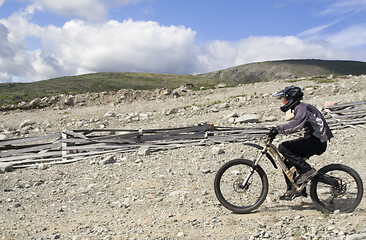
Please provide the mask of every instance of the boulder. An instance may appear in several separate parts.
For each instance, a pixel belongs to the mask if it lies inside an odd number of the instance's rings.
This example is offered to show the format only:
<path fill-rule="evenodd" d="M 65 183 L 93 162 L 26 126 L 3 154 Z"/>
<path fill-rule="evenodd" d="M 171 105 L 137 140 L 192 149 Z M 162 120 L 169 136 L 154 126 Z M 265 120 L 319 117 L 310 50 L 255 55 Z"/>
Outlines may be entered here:
<path fill-rule="evenodd" d="M 327 101 L 324 103 L 324 107 L 326 108 L 331 107 L 338 104 L 337 103 L 336 101 Z"/>
<path fill-rule="evenodd" d="M 254 123 L 259 122 L 259 116 L 258 116 L 254 114 L 246 114 L 240 117 L 235 120 L 236 123 Z"/>
<path fill-rule="evenodd" d="M 39 107 L 41 103 L 41 99 L 40 98 L 37 98 L 33 99 L 31 102 L 30 100 L 29 106 L 32 107 Z"/>
<path fill-rule="evenodd" d="M 9 172 L 13 170 L 13 165 L 9 163 L 0 163 L 0 174 L 5 172 Z"/>
<path fill-rule="evenodd" d="M 142 146 L 138 151 L 138 155 L 142 156 L 146 156 L 151 154 L 151 151 L 149 147 L 147 146 Z"/>

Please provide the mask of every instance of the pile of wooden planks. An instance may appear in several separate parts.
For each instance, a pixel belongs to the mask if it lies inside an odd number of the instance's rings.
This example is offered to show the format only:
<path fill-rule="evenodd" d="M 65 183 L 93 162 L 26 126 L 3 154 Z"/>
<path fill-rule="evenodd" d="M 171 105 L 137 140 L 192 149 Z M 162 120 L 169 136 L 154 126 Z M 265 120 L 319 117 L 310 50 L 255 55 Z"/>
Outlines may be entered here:
<path fill-rule="evenodd" d="M 90 157 L 110 153 L 120 153 L 137 151 L 142 147 L 146 147 L 151 151 L 156 151 L 177 148 L 192 146 L 200 146 L 228 142 L 236 142 L 261 137 L 268 133 L 269 128 L 264 125 L 255 125 L 246 128 L 232 127 L 220 127 L 209 124 L 204 124 L 196 126 L 177 128 L 128 130 L 124 129 L 96 129 L 65 131 L 59 134 L 55 134 L 33 137 L 0 140 L 0 164 L 10 164 L 13 168 L 28 167 L 38 167 L 43 165 L 47 165 L 73 162 Z M 360 102 L 348 103 L 335 105 L 327 108 L 324 114 L 331 128 L 334 129 L 359 126 L 365 128 L 361 125 L 366 123 L 366 101 Z"/>
<path fill-rule="evenodd" d="M 366 123 L 366 101 L 361 101 L 359 102 L 354 102 L 350 103 L 338 104 L 331 106 L 327 107 L 324 114 L 329 125 L 333 129 L 337 129 L 349 127 L 353 128 L 357 127 L 366 128 L 361 125 Z"/>
<path fill-rule="evenodd" d="M 216 127 L 211 124 L 204 124 L 196 126 L 177 128 L 136 130 L 114 129 L 95 129 L 83 130 L 65 131 L 60 134 L 56 134 L 34 137 L 0 140 L 0 163 L 12 164 L 13 168 L 26 167 L 37 167 L 44 163 L 48 165 L 73 162 L 93 156 L 109 153 L 119 153 L 137 151 L 142 147 L 148 147 L 150 151 L 156 151 L 177 148 L 192 146 L 199 146 L 225 142 L 233 142 L 264 135 L 269 130 L 258 128 L 246 128 Z"/>

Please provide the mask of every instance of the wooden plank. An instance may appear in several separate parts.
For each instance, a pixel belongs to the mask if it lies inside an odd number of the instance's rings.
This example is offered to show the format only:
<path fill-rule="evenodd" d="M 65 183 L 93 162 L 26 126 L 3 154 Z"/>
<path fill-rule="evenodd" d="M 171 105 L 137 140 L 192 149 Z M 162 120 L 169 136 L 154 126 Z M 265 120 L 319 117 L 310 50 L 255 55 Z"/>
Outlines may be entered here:
<path fill-rule="evenodd" d="M 131 152 L 135 151 L 140 148 L 140 146 L 136 146 L 136 148 L 130 148 L 118 149 L 102 151 L 93 151 L 78 153 L 69 154 L 68 157 L 69 158 L 84 156 L 95 156 L 103 154 L 111 153 L 126 152 Z"/>
<path fill-rule="evenodd" d="M 90 157 L 108 153 L 128 152 L 137 151 L 140 147 L 145 146 L 150 147 L 151 151 L 155 151 L 194 146 L 201 146 L 213 143 L 232 142 L 244 141 L 250 139 L 258 138 L 268 133 L 269 129 L 266 127 L 260 127 L 256 126 L 244 128 L 236 127 L 222 127 L 207 124 L 198 126 L 164 129 L 131 130 L 119 129 L 99 129 L 65 131 L 61 134 L 53 135 L 58 137 L 58 139 L 62 138 L 59 142 L 34 144 L 33 140 L 37 138 L 37 141 L 50 140 L 49 135 L 43 139 L 36 137 L 2 140 L 1 143 L 7 142 L 7 146 L 10 150 L 0 152 L 0 156 L 4 155 L 10 156 L 5 158 L 0 158 L 0 161 L 10 161 L 18 167 L 31 166 L 36 166 L 41 163 L 52 164 L 59 164 L 78 161 Z M 335 114 L 331 111 L 324 114 L 329 124 L 332 129 L 338 129 L 366 123 L 366 118 L 351 119 L 365 113 L 357 111 L 353 111 L 342 111 L 343 116 Z M 36 154 L 30 154 L 35 151 L 41 151 Z M 211 132 L 214 135 L 206 135 Z M 140 139 L 142 143 L 136 143 Z M 58 151 L 53 147 L 60 148 Z M 23 156 L 13 156 L 18 154 Z M 18 146 L 11 144 L 20 144 Z M 114 134 L 117 132 L 122 134 Z"/>
<path fill-rule="evenodd" d="M 25 146 L 24 148 L 13 150 L 4 151 L 0 152 L 0 157 L 5 157 L 13 155 L 17 155 L 23 153 L 29 153 L 41 151 L 47 150 L 47 151 L 52 149 L 55 148 L 61 148 L 61 142 L 55 142 L 57 143 L 46 144 L 29 147 Z"/>
<path fill-rule="evenodd" d="M 181 134 L 179 135 L 144 135 L 140 137 L 141 142 L 155 141 L 162 140 L 160 141 L 171 140 L 188 139 L 192 139 L 203 138 L 204 136 L 204 134 Z"/>
<path fill-rule="evenodd" d="M 101 140 L 101 141 L 111 139 L 121 138 L 123 139 L 136 138 L 137 140 L 138 133 L 129 133 L 127 134 L 119 134 L 115 135 L 99 136 L 88 136 L 88 139 L 92 141 Z"/>
<path fill-rule="evenodd" d="M 37 158 L 41 158 L 55 156 L 60 156 L 61 154 L 61 152 L 59 151 L 54 151 L 56 152 L 50 151 L 52 152 L 48 152 L 39 154 L 27 154 L 19 156 L 14 156 L 10 157 L 0 158 L 0 162 L 9 162 L 17 160 L 26 159 Z"/>
<path fill-rule="evenodd" d="M 93 132 L 138 132 L 138 130 L 122 129 L 87 129 L 89 130 L 81 129 L 75 129 L 71 131 L 76 132 L 83 132 L 85 136 L 86 135 Z"/>
<path fill-rule="evenodd" d="M 12 163 L 14 168 L 16 165 L 21 165 L 28 164 L 33 163 L 31 164 L 42 163 L 56 162 L 60 162 L 62 161 L 62 157 L 57 157 L 59 158 L 49 158 L 45 159 L 39 158 L 33 159 L 29 159 L 17 161 L 13 161 L 12 160 L 11 165 Z"/>
<path fill-rule="evenodd" d="M 174 135 L 177 135 L 182 133 L 193 132 L 201 131 L 210 129 L 211 125 L 207 124 L 203 125 L 195 126 L 192 127 L 178 128 L 167 130 L 163 132 L 158 133 L 154 136 Z M 142 130 L 143 135 L 144 134 L 147 133 L 152 130 Z"/>
<path fill-rule="evenodd" d="M 183 127 L 175 128 L 171 128 L 153 129 L 143 129 L 142 132 L 143 134 L 150 133 L 154 133 L 167 132 L 172 132 L 182 130 L 184 131 L 182 132 L 189 131 L 187 130 L 191 129 L 191 131 L 198 131 L 194 129 L 198 129 L 211 128 L 214 126 L 211 124 L 204 124 L 196 126 Z"/>
<path fill-rule="evenodd" d="M 61 134 L 57 133 L 59 134 L 42 135 L 44 136 L 29 137 L 10 139 L 0 140 L 0 146 L 3 146 L 16 144 L 20 144 L 28 142 L 32 142 L 45 140 L 52 139 L 59 139 L 61 138 Z"/>
<path fill-rule="evenodd" d="M 14 145 L 8 145 L 0 147 L 0 150 L 3 151 L 17 150 L 20 149 L 36 147 L 40 146 L 44 146 L 48 144 L 53 144 L 53 143 L 57 144 L 58 143 L 62 143 L 58 140 L 56 140 L 56 141 L 52 143 L 53 142 L 45 142 L 39 143 L 33 142 L 30 144 Z"/>
<path fill-rule="evenodd" d="M 352 102 L 348 103 L 338 104 L 331 106 L 327 107 L 327 109 L 334 110 L 334 109 L 338 109 L 347 107 L 359 105 L 366 104 L 366 101 L 361 101 L 357 102 Z"/>
<path fill-rule="evenodd" d="M 84 158 L 80 158 L 78 159 L 74 159 L 58 161 L 49 162 L 45 163 L 48 165 L 65 164 L 71 163 L 81 160 L 86 159 Z M 31 163 L 33 164 L 21 163 L 23 164 L 15 165 L 14 164 L 13 168 L 36 168 L 41 164 Z M 62 159 L 61 157 L 60 159 Z"/>
<path fill-rule="evenodd" d="M 67 142 L 64 140 L 67 140 L 67 135 L 66 133 L 62 133 L 62 148 L 61 155 L 63 160 L 66 160 L 67 155 L 67 151 L 65 149 L 67 146 Z"/>
<path fill-rule="evenodd" d="M 84 145 L 82 146 L 68 146 L 63 148 L 63 151 L 69 151 L 73 150 L 74 151 L 78 150 L 79 151 L 83 151 L 93 149 L 109 149 L 122 148 L 127 147 L 132 145 L 120 146 L 122 145 Z M 69 155 L 68 153 L 67 155 Z"/>
<path fill-rule="evenodd" d="M 341 114 L 355 112 L 364 112 L 366 109 L 366 107 L 362 107 L 358 108 L 349 108 L 340 110 L 330 111 L 331 114 Z"/>
<path fill-rule="evenodd" d="M 71 131 L 65 131 L 64 133 L 68 135 L 69 136 L 73 136 L 71 137 L 77 138 L 86 139 L 84 140 L 88 139 L 85 135 Z"/>
<path fill-rule="evenodd" d="M 346 119 L 349 118 L 364 118 L 362 117 L 366 116 L 366 112 L 362 113 L 352 114 L 341 115 L 335 114 L 331 116 L 334 118 Z"/>

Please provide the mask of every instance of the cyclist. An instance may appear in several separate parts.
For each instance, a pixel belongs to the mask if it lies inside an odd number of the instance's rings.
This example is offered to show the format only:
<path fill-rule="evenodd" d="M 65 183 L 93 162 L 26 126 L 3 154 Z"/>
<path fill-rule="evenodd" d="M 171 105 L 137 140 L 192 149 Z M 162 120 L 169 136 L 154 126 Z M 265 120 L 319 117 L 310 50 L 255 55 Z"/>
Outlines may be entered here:
<path fill-rule="evenodd" d="M 317 174 L 316 170 L 309 165 L 304 159 L 314 155 L 320 155 L 325 152 L 327 145 L 327 141 L 331 139 L 333 135 L 324 117 L 317 108 L 309 104 L 302 102 L 303 97 L 303 93 L 300 87 L 290 86 L 273 94 L 273 97 L 281 99 L 284 105 L 279 108 L 285 113 L 289 110 L 294 111 L 294 119 L 287 123 L 271 129 L 270 133 L 273 137 L 279 133 L 282 134 L 290 134 L 302 130 L 306 131 L 303 137 L 293 140 L 282 142 L 279 146 L 279 150 L 284 157 L 289 160 L 288 167 L 296 166 L 295 167 L 299 175 L 296 177 L 295 182 L 300 185 L 310 179 Z M 287 190 L 280 198 L 280 200 L 291 200 L 301 195 L 292 187 L 292 185 L 286 177 Z"/>

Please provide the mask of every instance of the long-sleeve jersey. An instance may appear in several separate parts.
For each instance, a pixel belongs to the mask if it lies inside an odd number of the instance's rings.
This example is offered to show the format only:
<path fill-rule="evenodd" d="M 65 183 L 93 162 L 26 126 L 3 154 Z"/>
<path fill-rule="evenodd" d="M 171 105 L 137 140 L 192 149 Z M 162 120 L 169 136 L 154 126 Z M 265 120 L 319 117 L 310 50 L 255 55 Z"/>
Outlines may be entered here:
<path fill-rule="evenodd" d="M 324 117 L 319 110 L 315 107 L 309 104 L 301 102 L 295 107 L 294 114 L 294 119 L 288 123 L 278 127 L 278 131 L 283 134 L 290 134 L 301 130 L 305 130 L 305 134 L 310 134 L 318 138 L 323 142 L 325 142 L 334 136 L 333 135 Z"/>

